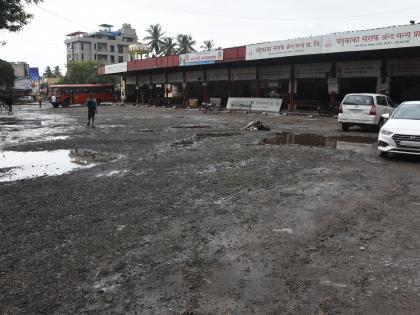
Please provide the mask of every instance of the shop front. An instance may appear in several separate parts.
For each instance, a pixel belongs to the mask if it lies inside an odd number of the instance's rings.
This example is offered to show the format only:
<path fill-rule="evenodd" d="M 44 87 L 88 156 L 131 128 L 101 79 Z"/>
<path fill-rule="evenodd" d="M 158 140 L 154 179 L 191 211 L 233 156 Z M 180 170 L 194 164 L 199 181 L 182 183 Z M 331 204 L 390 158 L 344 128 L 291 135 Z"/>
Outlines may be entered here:
<path fill-rule="evenodd" d="M 229 95 L 228 96 L 229 86 L 229 69 L 212 69 L 206 71 L 207 87 L 207 101 L 215 101 L 222 107 L 226 107 L 227 102 Z"/>
<path fill-rule="evenodd" d="M 231 69 L 231 75 L 230 90 L 229 97 L 257 97 L 257 71 L 256 67 L 251 67 L 247 68 L 235 68 Z"/>
<path fill-rule="evenodd" d="M 185 93 L 184 86 L 185 88 L 184 80 L 184 76 L 183 72 L 169 72 L 171 73 L 167 73 L 167 80 L 168 84 L 166 86 L 166 93 L 167 101 L 169 105 L 177 105 L 182 104 L 184 103 Z"/>
<path fill-rule="evenodd" d="M 342 100 L 346 94 L 353 93 L 375 93 L 379 92 L 378 86 L 379 86 L 381 79 L 381 67 L 382 63 L 381 60 L 364 60 L 360 61 L 353 61 L 337 62 L 336 68 L 337 70 L 337 76 L 339 84 L 339 91 L 338 100 Z"/>
<path fill-rule="evenodd" d="M 391 59 L 387 61 L 387 73 L 389 77 L 389 90 L 391 99 L 395 102 L 398 103 L 405 101 L 420 100 L 420 58 L 407 58 L 405 59 Z"/>
<path fill-rule="evenodd" d="M 295 105 L 294 103 L 295 108 L 310 109 L 315 109 L 320 105 L 328 104 L 330 100 L 328 89 L 328 78 L 330 77 L 332 70 L 332 63 L 309 63 L 305 64 L 296 64 L 294 68 L 294 75 L 296 84 L 295 88 L 296 98 Z"/>
<path fill-rule="evenodd" d="M 186 85 L 185 94 L 187 102 L 187 105 L 194 108 L 198 106 L 203 101 L 204 97 L 204 93 L 203 82 L 205 86 L 204 70 L 200 70 L 196 71 L 189 71 L 185 72 L 185 79 Z"/>
<path fill-rule="evenodd" d="M 267 98 L 282 98 L 284 104 L 288 104 L 289 90 L 289 85 L 291 69 L 291 65 L 276 65 L 274 66 L 264 66 L 259 68 L 260 88 L 260 97 Z"/>

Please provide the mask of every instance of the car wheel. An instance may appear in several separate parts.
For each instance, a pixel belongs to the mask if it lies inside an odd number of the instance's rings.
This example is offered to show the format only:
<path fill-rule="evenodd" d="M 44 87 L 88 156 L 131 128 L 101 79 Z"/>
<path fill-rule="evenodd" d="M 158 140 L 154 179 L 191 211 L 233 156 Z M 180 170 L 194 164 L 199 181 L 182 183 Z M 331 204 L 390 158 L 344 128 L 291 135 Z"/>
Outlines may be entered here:
<path fill-rule="evenodd" d="M 344 131 L 348 131 L 350 127 L 350 125 L 346 123 L 342 123 L 341 126 L 342 126 L 342 130 Z"/>
<path fill-rule="evenodd" d="M 379 156 L 383 158 L 387 158 L 388 156 L 388 152 L 386 152 L 380 151 Z"/>

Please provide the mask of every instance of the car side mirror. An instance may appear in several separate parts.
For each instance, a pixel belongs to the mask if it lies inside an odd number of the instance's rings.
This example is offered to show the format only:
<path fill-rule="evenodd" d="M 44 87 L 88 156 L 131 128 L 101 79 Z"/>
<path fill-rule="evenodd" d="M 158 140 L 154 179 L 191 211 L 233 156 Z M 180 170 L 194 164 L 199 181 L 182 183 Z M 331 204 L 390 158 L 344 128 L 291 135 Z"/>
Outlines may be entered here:
<path fill-rule="evenodd" d="M 384 120 L 388 120 L 390 118 L 390 114 L 388 113 L 386 113 L 381 116 Z"/>

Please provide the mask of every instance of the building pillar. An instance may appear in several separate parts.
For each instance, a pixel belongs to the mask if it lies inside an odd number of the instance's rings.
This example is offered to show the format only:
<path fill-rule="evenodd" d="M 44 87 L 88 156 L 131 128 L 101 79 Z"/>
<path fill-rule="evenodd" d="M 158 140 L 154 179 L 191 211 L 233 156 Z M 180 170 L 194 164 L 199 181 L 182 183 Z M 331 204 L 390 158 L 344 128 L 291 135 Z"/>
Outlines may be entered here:
<path fill-rule="evenodd" d="M 256 67 L 256 97 L 260 97 L 260 70 L 259 72 L 260 68 L 258 67 Z"/>
<path fill-rule="evenodd" d="M 288 111 L 290 111 L 290 112 L 294 110 L 294 106 L 296 90 L 295 71 L 295 65 L 291 65 L 291 70 L 289 82 L 289 98 Z"/>
<path fill-rule="evenodd" d="M 231 97 L 232 88 L 231 85 L 232 84 L 231 79 L 231 69 L 228 69 L 228 98 Z"/>
<path fill-rule="evenodd" d="M 204 70 L 204 74 L 203 89 L 203 102 L 209 102 L 208 88 L 207 77 L 207 72 L 208 71 Z"/>

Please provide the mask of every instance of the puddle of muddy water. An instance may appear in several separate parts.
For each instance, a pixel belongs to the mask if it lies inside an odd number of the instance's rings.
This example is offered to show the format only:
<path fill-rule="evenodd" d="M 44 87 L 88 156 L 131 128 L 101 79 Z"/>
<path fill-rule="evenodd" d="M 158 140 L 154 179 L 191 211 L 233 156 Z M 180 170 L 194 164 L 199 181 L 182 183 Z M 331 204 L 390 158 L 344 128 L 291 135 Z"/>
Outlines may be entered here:
<path fill-rule="evenodd" d="M 288 132 L 282 132 L 263 139 L 259 144 L 268 145 L 300 145 L 307 146 L 324 147 L 342 150 L 347 150 L 364 153 L 369 152 L 375 148 L 377 140 L 376 138 L 355 136 L 349 136 L 327 137 L 321 135 L 309 134 L 296 134 Z"/>
<path fill-rule="evenodd" d="M 45 176 L 52 176 L 61 175 L 77 169 L 93 167 L 98 163 L 107 160 L 97 153 L 89 150 L 56 150 L 54 151 L 38 151 L 28 152 L 6 151 L 0 151 L 0 182 L 7 182 L 25 179 L 28 179 Z"/>
<path fill-rule="evenodd" d="M 170 128 L 177 129 L 204 129 L 211 128 L 211 126 L 201 125 L 187 125 L 183 126 L 174 126 Z"/>

